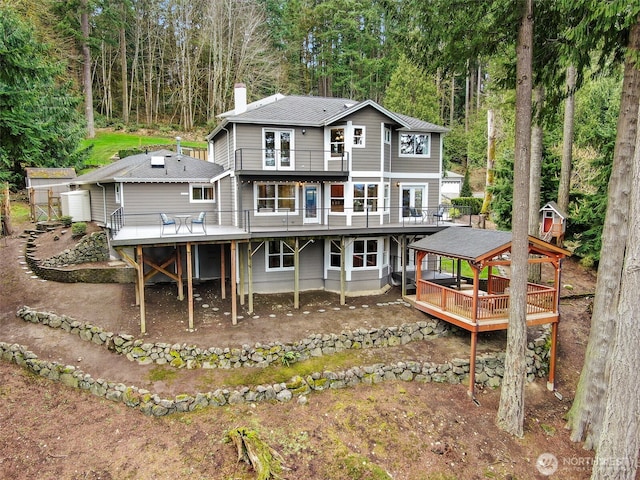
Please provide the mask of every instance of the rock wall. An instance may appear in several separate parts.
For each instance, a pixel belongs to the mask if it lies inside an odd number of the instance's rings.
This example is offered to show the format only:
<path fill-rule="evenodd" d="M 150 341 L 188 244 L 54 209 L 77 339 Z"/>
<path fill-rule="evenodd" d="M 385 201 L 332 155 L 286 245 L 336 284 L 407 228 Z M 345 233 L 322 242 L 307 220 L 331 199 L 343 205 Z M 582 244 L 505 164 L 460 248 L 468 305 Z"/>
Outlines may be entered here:
<path fill-rule="evenodd" d="M 266 401 L 288 402 L 296 395 L 299 402 L 305 402 L 307 393 L 329 389 L 344 388 L 361 384 L 374 384 L 390 380 L 468 384 L 469 359 L 455 359 L 441 364 L 411 361 L 355 367 L 339 372 L 324 371 L 296 377 L 284 383 L 240 387 L 233 390 L 223 389 L 192 395 L 179 395 L 172 399 L 164 399 L 144 389 L 94 378 L 75 367 L 40 360 L 24 346 L 0 342 L 0 355 L 3 359 L 20 365 L 39 375 L 114 401 L 122 402 L 149 415 L 161 416 L 172 413 L 190 411 L 210 406 Z M 238 348 L 204 348 L 177 344 L 147 343 L 130 335 L 105 332 L 99 327 L 47 312 L 38 312 L 23 306 L 17 315 L 27 321 L 62 329 L 142 364 L 154 363 L 171 365 L 177 368 L 223 368 L 264 367 L 275 362 L 294 362 L 313 356 L 328 355 L 345 349 L 373 348 L 397 345 L 432 337 L 446 335 L 448 325 L 438 320 L 378 329 L 361 329 L 329 335 L 312 335 L 298 342 L 287 344 L 280 343 L 245 345 Z M 504 373 L 504 352 L 479 356 L 476 360 L 475 384 L 492 388 L 499 387 Z M 544 376 L 548 368 L 548 332 L 530 343 L 526 352 L 528 381 Z"/>
<path fill-rule="evenodd" d="M 27 264 L 34 273 L 41 278 L 52 281 L 67 283 L 135 283 L 135 269 L 124 264 L 116 266 L 103 265 L 90 267 L 86 265 L 98 262 L 105 262 L 109 260 L 109 246 L 106 232 L 95 232 L 90 235 L 83 237 L 73 249 L 68 249 L 48 259 L 39 259 L 37 252 L 36 240 L 41 231 L 31 231 L 25 249 L 25 256 Z M 77 266 L 82 264 L 82 268 Z"/>

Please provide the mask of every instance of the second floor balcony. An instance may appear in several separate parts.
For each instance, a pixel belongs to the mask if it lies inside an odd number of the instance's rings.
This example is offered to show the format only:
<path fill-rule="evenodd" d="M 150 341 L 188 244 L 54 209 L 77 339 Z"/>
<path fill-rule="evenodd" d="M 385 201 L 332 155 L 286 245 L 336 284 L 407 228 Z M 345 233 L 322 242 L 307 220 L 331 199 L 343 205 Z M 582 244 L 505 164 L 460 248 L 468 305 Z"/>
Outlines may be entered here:
<path fill-rule="evenodd" d="M 235 173 L 250 180 L 267 179 L 279 179 L 294 178 L 298 180 L 328 178 L 335 180 L 346 180 L 349 172 L 349 158 L 346 152 L 334 152 L 322 150 L 298 149 L 274 149 L 240 148 L 235 151 Z"/>

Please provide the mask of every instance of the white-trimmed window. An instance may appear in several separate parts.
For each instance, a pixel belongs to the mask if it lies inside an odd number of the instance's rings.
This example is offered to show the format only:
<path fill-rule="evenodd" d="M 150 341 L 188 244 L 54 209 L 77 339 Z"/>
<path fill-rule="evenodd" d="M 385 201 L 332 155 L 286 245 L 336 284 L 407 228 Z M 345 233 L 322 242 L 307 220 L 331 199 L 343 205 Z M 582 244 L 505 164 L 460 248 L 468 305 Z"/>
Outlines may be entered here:
<path fill-rule="evenodd" d="M 353 144 L 354 148 L 365 148 L 365 127 L 361 126 L 353 126 Z"/>
<path fill-rule="evenodd" d="M 372 184 L 356 183 L 353 187 L 353 212 L 363 212 L 368 209 L 369 212 L 376 212 L 378 207 L 378 184 Z"/>
<path fill-rule="evenodd" d="M 116 183 L 114 184 L 115 202 L 116 204 L 120 204 L 121 202 L 121 185 L 120 183 Z"/>
<path fill-rule="evenodd" d="M 384 187 L 383 211 L 387 212 L 388 210 L 389 212 L 390 204 L 390 184 L 385 182 Z"/>
<path fill-rule="evenodd" d="M 283 240 L 279 241 L 270 241 L 266 243 L 266 271 L 273 271 L 294 270 L 294 252 L 295 244 L 289 240 Z"/>
<path fill-rule="evenodd" d="M 344 127 L 335 127 L 330 129 L 330 149 L 332 157 L 339 157 L 343 156 L 344 152 L 345 131 Z"/>
<path fill-rule="evenodd" d="M 260 183 L 256 185 L 256 209 L 258 213 L 264 213 L 288 211 L 292 212 L 296 211 L 296 205 L 297 201 L 296 194 L 297 190 L 295 184 L 283 183 Z"/>
<path fill-rule="evenodd" d="M 359 240 L 354 240 L 353 245 L 352 268 L 357 269 L 376 268 L 378 265 L 378 239 L 357 239 Z"/>
<path fill-rule="evenodd" d="M 430 157 L 430 134 L 426 133 L 416 134 L 418 133 L 400 133 L 399 154 L 401 156 L 419 156 Z"/>
<path fill-rule="evenodd" d="M 341 268 L 341 253 L 340 242 L 336 240 L 330 240 L 330 267 L 337 268 Z"/>
<path fill-rule="evenodd" d="M 330 186 L 330 196 L 331 212 L 344 212 L 345 199 L 344 198 L 344 184 L 334 184 Z"/>
<path fill-rule="evenodd" d="M 292 145 L 293 141 L 293 130 L 277 130 L 263 129 L 264 168 L 270 169 L 275 168 L 291 168 L 293 159 Z"/>
<path fill-rule="evenodd" d="M 384 130 L 384 143 L 389 144 L 391 144 L 391 129 L 387 127 L 385 127 Z"/>
<path fill-rule="evenodd" d="M 190 185 L 190 202 L 195 203 L 215 203 L 215 189 L 213 184 L 205 184 L 201 185 Z"/>

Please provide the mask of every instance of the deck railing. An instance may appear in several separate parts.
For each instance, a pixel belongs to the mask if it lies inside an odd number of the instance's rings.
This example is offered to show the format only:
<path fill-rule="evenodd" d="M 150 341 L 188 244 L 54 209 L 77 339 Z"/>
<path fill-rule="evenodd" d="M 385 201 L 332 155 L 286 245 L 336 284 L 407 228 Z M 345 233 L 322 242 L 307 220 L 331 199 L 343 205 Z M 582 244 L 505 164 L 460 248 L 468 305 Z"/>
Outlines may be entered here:
<path fill-rule="evenodd" d="M 443 286 L 424 280 L 417 280 L 416 300 L 432 305 L 442 310 L 462 317 L 470 321 L 474 320 L 472 289 L 464 292 Z M 477 298 L 476 318 L 478 322 L 491 319 L 508 318 L 509 294 L 486 294 L 482 291 Z M 529 283 L 527 297 L 527 315 L 548 312 L 556 313 L 556 293 L 555 288 Z M 494 277 L 504 279 L 506 277 Z"/>
<path fill-rule="evenodd" d="M 172 218 L 187 215 L 196 218 L 201 210 L 206 211 L 206 226 L 211 227 L 222 227 L 237 228 L 249 233 L 272 231 L 331 230 L 356 229 L 380 227 L 406 228 L 429 227 L 459 224 L 467 225 L 471 222 L 465 218 L 443 220 L 433 215 L 440 210 L 436 207 L 422 210 L 423 216 L 419 219 L 401 216 L 400 208 L 349 208 L 345 206 L 322 207 L 318 206 L 297 208 L 293 207 L 278 208 L 274 205 L 256 209 L 232 210 L 202 209 L 197 207 L 191 210 L 168 210 L 143 213 L 126 213 L 124 208 L 119 208 L 112 213 L 108 219 L 113 237 L 125 227 L 160 226 L 160 212 Z"/>

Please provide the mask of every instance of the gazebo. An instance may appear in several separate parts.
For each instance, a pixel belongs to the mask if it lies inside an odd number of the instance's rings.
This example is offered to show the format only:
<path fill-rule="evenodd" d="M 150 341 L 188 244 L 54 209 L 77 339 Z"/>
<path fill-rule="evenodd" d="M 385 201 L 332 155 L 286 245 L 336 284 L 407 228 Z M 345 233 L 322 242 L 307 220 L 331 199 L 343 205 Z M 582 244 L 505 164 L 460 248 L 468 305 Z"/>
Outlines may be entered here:
<path fill-rule="evenodd" d="M 510 266 L 511 232 L 451 227 L 408 245 L 416 253 L 416 296 L 407 296 L 417 309 L 471 332 L 471 346 L 469 376 L 469 395 L 474 396 L 476 347 L 478 332 L 508 329 L 509 320 L 510 277 L 492 272 L 494 267 L 506 267 Z M 553 285 L 527 284 L 527 326 L 551 324 L 551 342 L 548 387 L 552 391 L 555 387 L 555 364 L 558 323 L 560 319 L 559 302 L 561 263 L 563 258 L 570 255 L 569 251 L 529 235 L 529 264 L 541 263 L 551 265 L 554 270 Z M 428 256 L 452 259 L 457 268 L 455 285 L 447 285 L 429 279 L 434 278 L 433 272 L 423 271 L 422 265 L 435 262 L 426 262 Z M 467 261 L 473 275 L 463 281 L 460 269 L 461 261 Z M 481 273 L 486 269 L 486 279 L 481 279 Z"/>

